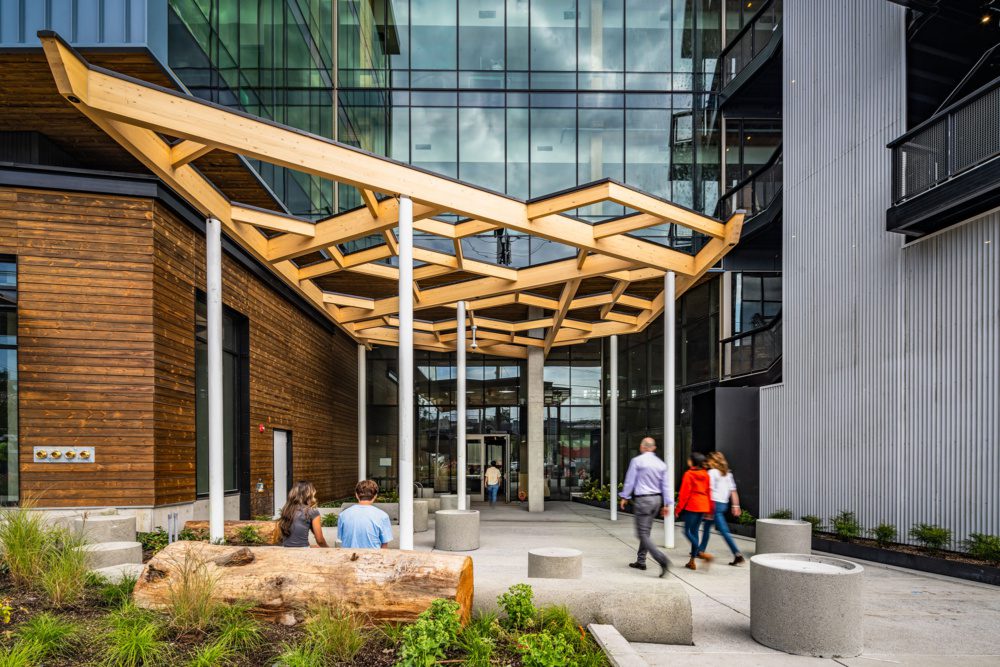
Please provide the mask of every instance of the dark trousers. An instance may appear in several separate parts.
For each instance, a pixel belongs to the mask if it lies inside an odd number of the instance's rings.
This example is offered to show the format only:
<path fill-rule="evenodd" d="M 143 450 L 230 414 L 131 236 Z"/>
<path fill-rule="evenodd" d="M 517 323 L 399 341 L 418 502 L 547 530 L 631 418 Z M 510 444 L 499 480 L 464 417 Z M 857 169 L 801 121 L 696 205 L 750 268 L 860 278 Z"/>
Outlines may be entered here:
<path fill-rule="evenodd" d="M 650 536 L 654 519 L 658 514 L 662 505 L 661 498 L 657 496 L 645 496 L 632 498 L 636 532 L 640 544 L 637 554 L 636 563 L 645 564 L 648 553 L 660 566 L 668 565 L 667 557 L 657 547 Z"/>
<path fill-rule="evenodd" d="M 685 510 L 681 513 L 684 524 L 684 533 L 685 537 L 691 544 L 691 558 L 695 558 L 699 555 L 700 541 L 699 531 L 703 518 L 703 514 L 701 513 Z"/>

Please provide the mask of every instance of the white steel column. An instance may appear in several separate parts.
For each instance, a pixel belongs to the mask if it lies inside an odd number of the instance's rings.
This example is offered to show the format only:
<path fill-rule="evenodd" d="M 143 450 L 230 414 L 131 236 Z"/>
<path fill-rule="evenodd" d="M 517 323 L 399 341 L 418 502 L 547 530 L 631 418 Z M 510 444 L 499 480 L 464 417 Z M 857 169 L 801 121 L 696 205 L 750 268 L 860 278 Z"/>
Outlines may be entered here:
<path fill-rule="evenodd" d="M 613 334 L 610 338 L 610 386 L 609 453 L 610 521 L 616 521 L 619 500 L 617 488 L 618 470 L 618 373 L 618 336 Z"/>
<path fill-rule="evenodd" d="M 468 509 L 467 504 L 466 477 L 467 471 L 466 416 L 466 304 L 463 300 L 457 303 L 457 324 L 456 357 L 457 365 L 456 392 L 457 418 L 456 422 L 457 438 L 457 463 L 456 468 L 458 503 L 458 509 L 463 510 Z"/>
<path fill-rule="evenodd" d="M 675 415 L 676 387 L 675 376 L 676 298 L 676 279 L 675 272 L 669 270 L 664 277 L 664 404 L 664 458 L 667 468 L 668 479 L 673 489 L 675 477 Z M 674 507 L 664 518 L 664 528 L 665 534 L 664 543 L 667 548 L 674 548 Z"/>
<path fill-rule="evenodd" d="M 409 197 L 401 196 L 399 200 L 398 237 L 399 278 L 398 285 L 399 311 L 398 386 L 399 452 L 398 456 L 399 512 L 400 550 L 413 550 L 413 463 L 414 439 L 413 328 L 413 284 L 412 280 L 413 262 L 412 202 Z"/>
<path fill-rule="evenodd" d="M 367 444 L 366 421 L 366 349 L 364 344 L 358 344 L 357 349 L 358 377 L 358 384 L 357 388 L 358 394 L 357 408 L 358 416 L 357 430 L 358 434 L 358 481 L 367 479 Z"/>
<path fill-rule="evenodd" d="M 224 540 L 225 497 L 224 468 L 223 387 L 222 314 L 221 223 L 218 219 L 210 218 L 206 222 L 206 277 L 208 409 L 209 491 L 209 536 L 212 543 Z"/>

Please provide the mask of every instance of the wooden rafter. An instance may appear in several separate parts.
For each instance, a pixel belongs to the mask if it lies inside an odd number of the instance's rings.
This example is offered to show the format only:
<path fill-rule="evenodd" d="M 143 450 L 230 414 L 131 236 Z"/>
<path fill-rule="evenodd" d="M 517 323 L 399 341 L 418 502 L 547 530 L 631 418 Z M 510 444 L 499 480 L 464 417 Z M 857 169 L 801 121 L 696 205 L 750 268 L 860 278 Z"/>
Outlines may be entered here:
<path fill-rule="evenodd" d="M 558 307 L 553 317 L 553 322 L 544 340 L 544 351 L 547 356 L 568 312 L 573 299 L 581 282 L 581 279 L 571 279 L 565 284 L 560 297 Z"/>

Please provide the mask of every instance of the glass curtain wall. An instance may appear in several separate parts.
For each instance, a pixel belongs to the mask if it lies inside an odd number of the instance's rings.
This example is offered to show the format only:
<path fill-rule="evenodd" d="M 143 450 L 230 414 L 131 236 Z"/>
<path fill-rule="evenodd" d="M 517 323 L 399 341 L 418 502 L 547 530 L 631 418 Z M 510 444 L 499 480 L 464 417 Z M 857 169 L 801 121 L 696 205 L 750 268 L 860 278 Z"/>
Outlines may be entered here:
<path fill-rule="evenodd" d="M 11 259 L 0 258 L 0 505 L 17 505 L 19 498 L 18 417 L 17 322 L 17 282 L 16 263 Z"/>

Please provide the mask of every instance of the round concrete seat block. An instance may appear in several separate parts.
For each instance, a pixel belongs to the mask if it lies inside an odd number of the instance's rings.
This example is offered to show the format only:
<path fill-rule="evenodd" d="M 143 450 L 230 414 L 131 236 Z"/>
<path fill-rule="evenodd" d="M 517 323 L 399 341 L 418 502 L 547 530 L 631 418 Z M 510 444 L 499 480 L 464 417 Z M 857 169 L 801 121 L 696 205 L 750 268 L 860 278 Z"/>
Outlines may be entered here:
<path fill-rule="evenodd" d="M 72 529 L 76 534 L 81 536 L 89 543 L 116 542 L 133 542 L 136 538 L 136 517 L 123 515 L 91 515 L 85 518 L 81 516 L 72 519 Z"/>
<path fill-rule="evenodd" d="M 432 514 L 436 513 L 437 511 L 441 509 L 441 501 L 440 497 L 433 497 L 425 499 L 428 503 L 429 509 L 429 513 Z"/>
<path fill-rule="evenodd" d="M 755 554 L 786 553 L 811 554 L 812 541 L 812 525 L 806 521 L 786 519 L 761 519 L 756 522 L 756 539 Z"/>
<path fill-rule="evenodd" d="M 423 487 L 419 489 L 419 497 L 423 499 L 428 499 L 434 497 L 434 489 L 430 487 Z"/>
<path fill-rule="evenodd" d="M 87 544 L 83 548 L 86 553 L 87 562 L 89 569 L 94 570 L 125 564 L 142 564 L 142 546 L 139 542 L 129 541 L 120 541 L 91 544 Z"/>
<path fill-rule="evenodd" d="M 414 532 L 426 532 L 429 528 L 429 524 L 428 520 L 429 514 L 429 503 L 425 500 L 415 500 L 413 502 L 413 528 Z"/>
<path fill-rule="evenodd" d="M 791 654 L 828 658 L 858 656 L 863 650 L 862 566 L 849 561 L 825 556 L 797 554 L 766 554 L 752 556 L 750 567 L 751 600 L 751 635 L 758 643 Z"/>
<path fill-rule="evenodd" d="M 446 510 L 453 510 L 458 509 L 458 500 L 459 496 L 456 494 L 441 494 L 440 497 L 441 504 L 439 509 Z M 467 493 L 466 500 L 466 509 L 471 508 L 471 497 Z"/>
<path fill-rule="evenodd" d="M 577 549 L 549 547 L 529 550 L 528 555 L 528 578 L 581 579 L 583 571 L 583 553 Z"/>
<path fill-rule="evenodd" d="M 471 551 L 479 548 L 480 527 L 479 522 L 480 518 L 479 511 L 472 510 L 442 509 L 435 514 L 435 549 L 446 551 Z"/>

